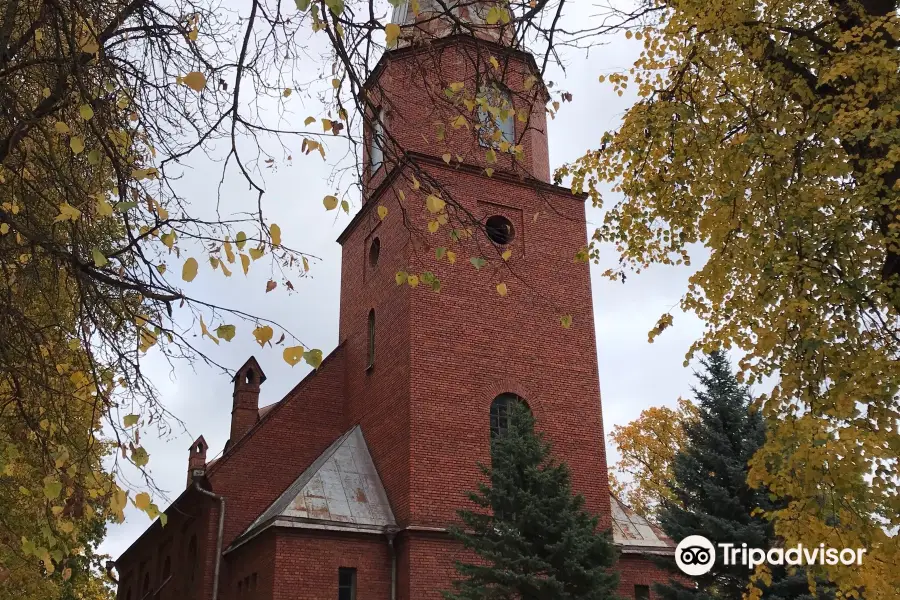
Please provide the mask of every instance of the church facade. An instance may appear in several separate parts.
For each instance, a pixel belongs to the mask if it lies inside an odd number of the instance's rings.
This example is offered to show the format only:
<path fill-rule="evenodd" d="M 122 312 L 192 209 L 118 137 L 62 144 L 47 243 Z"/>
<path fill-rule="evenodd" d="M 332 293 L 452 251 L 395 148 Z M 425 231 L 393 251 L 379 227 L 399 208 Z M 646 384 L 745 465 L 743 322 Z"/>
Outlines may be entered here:
<path fill-rule="evenodd" d="M 190 445 L 187 488 L 166 511 L 168 523 L 152 525 L 117 561 L 120 600 L 355 600 L 438 600 L 455 575 L 454 561 L 464 555 L 446 531 L 479 479 L 478 462 L 488 463 L 491 431 L 503 426 L 506 402 L 525 401 L 559 457 L 571 466 L 574 486 L 620 546 L 621 596 L 643 600 L 653 598 L 652 583 L 669 579 L 650 558 L 673 553 L 673 543 L 609 496 L 589 267 L 572 259 L 587 240 L 584 199 L 550 182 L 545 109 L 548 99 L 533 57 L 509 44 L 503 31 L 467 30 L 448 22 L 424 21 L 403 4 L 393 17 L 427 42 L 404 41 L 384 55 L 366 85 L 373 109 L 365 129 L 364 206 L 337 240 L 342 246 L 339 346 L 282 400 L 260 408 L 260 391 L 266 377 L 257 359 L 250 358 L 235 374 L 230 439 L 222 456 L 209 462 L 203 437 Z M 448 122 L 447 87 L 481 89 L 490 80 L 491 90 L 509 91 L 512 111 L 484 112 L 497 130 L 489 140 L 471 123 L 436 134 L 435 123 Z M 428 187 L 439 190 L 459 214 L 484 225 L 484 235 L 451 235 L 451 223 L 433 234 L 426 233 L 435 215 L 424 206 Z M 440 291 L 395 280 L 397 272 L 427 273 L 442 282 Z M 487 151 L 508 138 L 517 148 L 486 158 Z M 458 18 L 481 24 L 475 5 Z M 403 159 L 391 158 L 392 148 L 404 148 Z M 500 296 L 495 285 L 508 282 L 508 293 Z M 484 258 L 478 269 L 468 261 L 473 255 Z M 461 258 L 453 265 L 448 250 Z"/>

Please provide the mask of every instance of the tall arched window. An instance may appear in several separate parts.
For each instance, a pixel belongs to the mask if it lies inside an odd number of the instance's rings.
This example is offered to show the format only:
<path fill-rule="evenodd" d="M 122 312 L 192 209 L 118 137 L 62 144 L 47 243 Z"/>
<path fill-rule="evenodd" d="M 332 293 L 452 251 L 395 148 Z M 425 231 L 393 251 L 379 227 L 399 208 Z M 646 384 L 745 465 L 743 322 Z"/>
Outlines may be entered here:
<path fill-rule="evenodd" d="M 370 148 L 369 152 L 371 169 L 371 173 L 375 173 L 379 169 L 383 162 L 384 158 L 383 143 L 384 145 L 384 112 L 383 108 L 378 108 L 375 112 L 372 127 L 372 132 Z"/>
<path fill-rule="evenodd" d="M 515 394 L 509 393 L 505 393 L 496 397 L 493 401 L 490 408 L 490 429 L 492 438 L 505 433 L 509 426 L 509 415 L 511 407 L 515 404 L 523 407 L 528 410 L 527 404 L 522 398 Z"/>
<path fill-rule="evenodd" d="M 503 141 L 510 145 L 515 143 L 515 113 L 511 96 L 509 92 L 496 86 L 482 88 L 477 101 L 478 107 L 479 131 L 478 135 L 481 145 L 489 147 L 498 147 Z"/>
<path fill-rule="evenodd" d="M 197 558 L 198 552 L 196 535 L 192 535 L 188 546 L 187 555 L 187 569 L 188 579 L 187 584 L 188 590 L 193 591 L 195 583 L 197 567 Z"/>
<path fill-rule="evenodd" d="M 146 598 L 150 593 L 150 574 L 146 573 L 144 576 L 142 590 L 142 598 Z"/>
<path fill-rule="evenodd" d="M 371 309 L 368 316 L 367 336 L 367 368 L 370 368 L 374 366 L 375 358 L 375 313 L 374 309 Z"/>

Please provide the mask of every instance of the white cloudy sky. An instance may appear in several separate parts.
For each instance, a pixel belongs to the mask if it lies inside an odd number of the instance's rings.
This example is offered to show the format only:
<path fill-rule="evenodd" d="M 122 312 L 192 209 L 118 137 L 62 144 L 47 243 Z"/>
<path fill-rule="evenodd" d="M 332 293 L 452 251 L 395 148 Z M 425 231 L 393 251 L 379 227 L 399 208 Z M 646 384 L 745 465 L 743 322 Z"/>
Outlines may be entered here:
<path fill-rule="evenodd" d="M 674 403 L 679 396 L 689 396 L 693 372 L 682 365 L 687 348 L 702 328 L 695 318 L 675 312 L 675 326 L 650 345 L 646 335 L 662 313 L 675 307 L 690 273 L 689 269 L 658 267 L 617 285 L 602 278 L 599 274 L 616 260 L 611 248 L 606 249 L 601 264 L 592 266 L 594 310 L 605 429 L 634 420 L 645 407 Z M 321 198 L 332 191 L 326 182 L 332 167 L 315 155 L 298 160 L 298 150 L 292 166 L 282 166 L 266 175 L 267 216 L 282 227 L 285 244 L 319 256 L 322 260 L 313 266 L 312 277 L 296 284 L 297 292 L 288 296 L 281 289 L 265 295 L 266 273 L 251 271 L 246 283 L 235 280 L 244 276 L 238 271 L 226 284 L 220 274 L 202 270 L 191 290 L 217 301 L 269 316 L 291 328 L 308 345 L 330 352 L 337 344 L 340 261 L 340 246 L 334 241 L 352 217 L 323 211 Z M 232 397 L 229 376 L 202 365 L 175 364 L 174 369 L 151 353 L 144 368 L 155 380 L 169 409 L 184 421 L 187 431 L 161 439 L 143 431 L 156 483 L 174 499 L 185 486 L 188 445 L 202 433 L 210 445 L 210 457 L 219 453 L 228 437 Z M 567 74 L 555 73 L 551 78 L 575 97 L 549 125 L 551 167 L 555 167 L 597 146 L 603 131 L 614 127 L 634 97 L 618 97 L 597 75 L 628 68 L 639 51 L 639 43 L 619 37 L 589 52 L 563 51 Z M 309 371 L 302 364 L 292 368 L 282 361 L 280 349 L 260 349 L 245 327 L 230 344 L 215 346 L 207 340 L 203 347 L 219 362 L 235 369 L 254 354 L 269 377 L 262 389 L 261 406 L 276 402 Z M 177 184 L 191 200 L 200 203 L 213 201 L 221 166 L 198 159 Z M 124 524 L 111 525 L 101 550 L 117 558 L 149 524 L 147 517 L 131 509 Z M 237 207 L 255 198 L 237 176 L 231 176 L 224 187 L 225 206 Z M 586 0 L 571 3 L 566 16 L 567 23 L 582 23 L 596 11 Z M 314 100 L 304 107 L 301 94 L 291 97 L 298 122 L 318 109 Z M 307 72 L 296 75 L 297 82 L 315 78 L 319 66 L 310 61 Z M 589 223 L 599 223 L 601 211 L 589 208 Z M 609 448 L 610 462 L 615 459 L 615 448 Z M 333 156 L 341 155 L 343 148 L 333 148 Z M 351 212 L 359 209 L 358 197 Z"/>

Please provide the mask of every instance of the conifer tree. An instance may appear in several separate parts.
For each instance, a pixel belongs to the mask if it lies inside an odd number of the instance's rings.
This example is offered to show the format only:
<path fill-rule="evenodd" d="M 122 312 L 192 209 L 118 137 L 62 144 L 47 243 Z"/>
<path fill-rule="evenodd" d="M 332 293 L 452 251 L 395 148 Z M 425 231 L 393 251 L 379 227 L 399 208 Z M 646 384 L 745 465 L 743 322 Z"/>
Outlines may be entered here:
<path fill-rule="evenodd" d="M 568 466 L 552 459 L 550 446 L 541 435 L 534 432 L 534 418 L 524 405 L 514 401 L 510 406 L 507 427 L 492 439 L 490 467 L 479 465 L 487 481 L 479 484 L 479 491 L 469 493 L 469 498 L 480 510 L 459 510 L 463 525 L 452 531 L 453 536 L 478 557 L 472 562 L 458 561 L 456 567 L 461 578 L 454 582 L 454 589 L 443 593 L 448 600 L 516 599 L 593 600 L 614 599 L 619 575 L 611 570 L 617 556 L 610 533 L 597 531 L 598 519 L 585 510 L 583 496 L 573 494 Z"/>
<path fill-rule="evenodd" d="M 676 542 L 690 535 L 701 535 L 716 543 L 732 543 L 739 547 L 745 542 L 749 548 L 769 549 L 777 544 L 772 523 L 753 511 L 758 508 L 769 510 L 774 508 L 766 489 L 752 489 L 747 483 L 748 461 L 765 441 L 766 431 L 764 422 L 759 414 L 751 409 L 749 389 L 738 382 L 731 370 L 726 353 L 716 350 L 702 361 L 705 371 L 697 375 L 701 386 L 693 390 L 699 406 L 699 419 L 685 425 L 686 443 L 675 457 L 673 469 L 674 479 L 670 484 L 672 494 L 682 503 L 666 502 L 660 513 L 660 526 Z M 696 600 L 707 599 L 742 600 L 754 573 L 743 564 L 724 566 L 718 547 L 716 561 L 710 573 L 694 578 L 698 586 L 688 588 L 674 582 L 669 585 L 657 584 L 656 591 L 665 600 Z M 795 600 L 831 597 L 827 588 L 818 596 L 810 594 L 806 573 L 799 568 L 789 573 L 784 567 L 772 566 L 772 583 L 763 588 L 763 600 Z"/>

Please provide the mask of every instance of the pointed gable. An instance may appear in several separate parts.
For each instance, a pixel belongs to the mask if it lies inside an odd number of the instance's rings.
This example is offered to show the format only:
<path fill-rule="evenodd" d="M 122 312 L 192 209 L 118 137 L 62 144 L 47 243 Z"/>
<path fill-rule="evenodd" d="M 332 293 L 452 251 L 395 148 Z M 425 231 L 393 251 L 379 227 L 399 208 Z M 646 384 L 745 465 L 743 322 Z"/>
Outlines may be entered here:
<path fill-rule="evenodd" d="M 370 530 L 379 533 L 396 524 L 385 490 L 376 470 L 360 427 L 356 426 L 332 443 L 263 514 L 259 516 L 237 540 L 236 545 L 275 523 L 284 525 L 305 523 L 360 530 Z"/>

